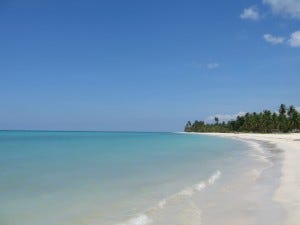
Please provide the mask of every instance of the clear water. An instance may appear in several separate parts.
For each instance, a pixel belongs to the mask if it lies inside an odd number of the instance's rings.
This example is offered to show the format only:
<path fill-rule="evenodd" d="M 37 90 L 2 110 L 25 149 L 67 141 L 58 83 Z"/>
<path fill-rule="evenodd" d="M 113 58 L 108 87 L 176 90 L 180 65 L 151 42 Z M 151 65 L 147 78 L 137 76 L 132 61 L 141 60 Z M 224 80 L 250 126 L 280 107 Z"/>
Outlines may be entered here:
<path fill-rule="evenodd" d="M 209 184 L 209 178 L 217 178 L 221 177 L 220 182 L 232 176 L 238 165 L 243 166 L 248 152 L 247 144 L 237 141 L 207 136 L 166 133 L 117 132 L 25 132 L 1 131 L 0 136 L 0 225 L 98 225 L 132 224 L 137 225 L 146 224 L 148 219 L 142 216 L 153 207 L 160 208 L 164 207 L 166 198 L 171 203 L 174 196 L 184 190 L 191 191 L 190 187 L 195 187 L 203 181 Z"/>

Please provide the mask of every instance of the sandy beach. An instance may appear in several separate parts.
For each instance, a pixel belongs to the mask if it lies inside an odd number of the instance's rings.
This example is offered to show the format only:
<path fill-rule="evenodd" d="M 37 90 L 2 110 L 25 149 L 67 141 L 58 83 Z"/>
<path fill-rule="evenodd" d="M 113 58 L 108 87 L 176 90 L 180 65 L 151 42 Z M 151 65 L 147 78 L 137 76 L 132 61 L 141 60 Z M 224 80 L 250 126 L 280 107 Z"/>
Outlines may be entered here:
<path fill-rule="evenodd" d="M 265 141 L 274 145 L 283 151 L 282 175 L 280 179 L 280 184 L 273 197 L 273 200 L 281 204 L 285 210 L 287 216 L 284 224 L 289 225 L 298 225 L 300 220 L 300 156 L 300 134 L 266 134 L 226 133 L 206 133 L 206 135 L 210 135 L 229 138 L 233 138 L 242 140 L 247 141 L 251 140 L 254 141 Z"/>

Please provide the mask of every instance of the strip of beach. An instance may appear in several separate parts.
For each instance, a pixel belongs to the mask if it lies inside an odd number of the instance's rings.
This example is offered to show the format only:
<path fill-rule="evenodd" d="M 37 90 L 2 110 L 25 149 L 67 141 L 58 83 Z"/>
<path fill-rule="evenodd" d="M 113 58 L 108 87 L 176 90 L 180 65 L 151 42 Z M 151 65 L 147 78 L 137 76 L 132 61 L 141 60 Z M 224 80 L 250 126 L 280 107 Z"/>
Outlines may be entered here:
<path fill-rule="evenodd" d="M 202 134 L 209 135 L 227 138 L 233 138 L 238 139 L 244 141 L 262 141 L 267 142 L 274 145 L 283 151 L 283 155 L 282 170 L 280 180 L 280 184 L 273 197 L 273 200 L 281 204 L 285 211 L 287 216 L 284 224 L 289 225 L 299 225 L 300 221 L 300 133 L 286 134 L 263 134 L 241 133 L 199 133 Z"/>

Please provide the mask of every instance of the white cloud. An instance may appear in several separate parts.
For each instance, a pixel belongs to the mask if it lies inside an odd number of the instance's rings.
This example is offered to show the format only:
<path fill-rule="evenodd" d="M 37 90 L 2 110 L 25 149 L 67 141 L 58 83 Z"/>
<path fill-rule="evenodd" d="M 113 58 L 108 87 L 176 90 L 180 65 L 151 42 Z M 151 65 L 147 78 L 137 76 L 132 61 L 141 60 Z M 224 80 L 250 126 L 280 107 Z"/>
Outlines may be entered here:
<path fill-rule="evenodd" d="M 207 63 L 207 68 L 211 70 L 214 69 L 218 68 L 220 65 L 217 63 L 209 63 L 208 65 Z"/>
<path fill-rule="evenodd" d="M 245 19 L 255 20 L 259 20 L 260 16 L 258 10 L 255 6 L 250 7 L 245 9 L 244 10 L 240 16 L 240 18 Z"/>
<path fill-rule="evenodd" d="M 288 40 L 288 44 L 292 47 L 300 47 L 300 31 L 297 31 L 295 32 L 290 35 L 290 39 Z"/>
<path fill-rule="evenodd" d="M 300 106 L 296 106 L 298 107 L 295 107 L 298 112 L 300 113 Z"/>
<path fill-rule="evenodd" d="M 202 69 L 207 69 L 211 70 L 216 69 L 221 66 L 220 65 L 220 64 L 215 62 L 211 63 L 206 63 L 208 64 L 197 62 L 193 61 L 195 62 L 193 62 L 189 64 L 186 64 L 195 68 Z"/>
<path fill-rule="evenodd" d="M 217 117 L 218 117 L 220 122 L 226 121 L 225 122 L 236 119 L 238 116 L 242 116 L 246 114 L 245 112 L 239 112 L 235 114 L 218 114 L 212 115 L 206 118 L 206 122 L 214 122 L 214 118 Z"/>
<path fill-rule="evenodd" d="M 281 37 L 277 37 L 270 34 L 266 34 L 264 35 L 263 36 L 264 40 L 272 44 L 280 44 L 284 43 L 285 39 L 286 38 Z"/>
<path fill-rule="evenodd" d="M 274 36 L 270 34 L 267 34 L 263 35 L 263 37 L 265 41 L 275 45 L 278 44 L 287 44 L 292 47 L 300 47 L 300 31 L 296 31 L 292 33 L 288 39 L 284 37 Z"/>
<path fill-rule="evenodd" d="M 300 19 L 300 1 L 298 0 L 263 0 L 263 3 L 270 6 L 272 10 L 275 14 L 277 14 L 290 17 L 292 18 L 296 18 Z"/>

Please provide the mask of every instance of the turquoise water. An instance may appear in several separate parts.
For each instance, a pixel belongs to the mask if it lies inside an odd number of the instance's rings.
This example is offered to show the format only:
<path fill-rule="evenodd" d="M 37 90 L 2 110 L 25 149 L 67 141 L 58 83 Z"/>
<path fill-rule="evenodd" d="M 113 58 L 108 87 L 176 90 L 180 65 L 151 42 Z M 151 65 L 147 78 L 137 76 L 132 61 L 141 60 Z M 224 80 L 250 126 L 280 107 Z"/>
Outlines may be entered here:
<path fill-rule="evenodd" d="M 152 207 L 157 205 L 163 207 L 165 200 L 188 187 L 210 178 L 220 178 L 220 182 L 232 173 L 235 164 L 241 163 L 247 153 L 248 147 L 241 142 L 208 136 L 169 133 L 108 132 L 25 132 L 1 131 L 0 139 L 0 225 L 59 225 L 134 224 L 138 225 L 147 223 L 148 218 L 138 217 L 141 215 Z"/>

